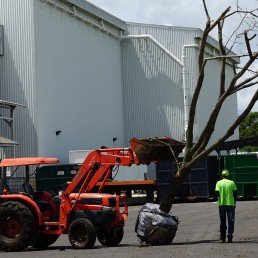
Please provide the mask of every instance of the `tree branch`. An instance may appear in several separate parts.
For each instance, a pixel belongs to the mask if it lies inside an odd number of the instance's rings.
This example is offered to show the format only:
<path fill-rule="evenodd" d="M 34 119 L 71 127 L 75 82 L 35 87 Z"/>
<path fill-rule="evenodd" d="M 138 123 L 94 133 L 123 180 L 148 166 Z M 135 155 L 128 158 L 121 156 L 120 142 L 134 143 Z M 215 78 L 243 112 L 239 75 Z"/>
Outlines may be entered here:
<path fill-rule="evenodd" d="M 207 61 L 206 59 L 202 65 L 198 79 L 194 93 L 192 99 L 190 107 L 189 114 L 188 125 L 186 135 L 186 150 L 190 149 L 192 147 L 193 141 L 193 129 L 195 113 L 196 108 L 200 92 L 202 87 L 204 76 L 204 72 Z"/>
<path fill-rule="evenodd" d="M 211 20 L 209 15 L 207 7 L 206 2 L 205 0 L 202 0 L 204 8 L 207 18 L 207 20 Z"/>
<path fill-rule="evenodd" d="M 230 94 L 229 90 L 227 90 L 220 98 L 216 104 L 209 118 L 207 123 L 200 136 L 196 144 L 192 149 L 190 154 L 191 156 L 195 156 L 199 154 L 203 149 L 205 149 L 214 130 L 216 123 L 217 119 L 223 104 L 226 99 Z"/>
<path fill-rule="evenodd" d="M 253 57 L 253 56 L 250 45 L 250 41 L 247 35 L 247 31 L 245 31 L 244 34 L 245 41 L 248 52 L 250 59 L 254 58 Z"/>
<path fill-rule="evenodd" d="M 226 62 L 226 58 L 222 58 L 222 62 L 220 76 L 220 92 L 219 96 L 223 96 L 222 95 L 225 91 L 225 76 Z M 220 51 L 221 55 L 226 55 L 226 52 L 223 43 L 222 35 L 223 21 L 222 21 L 218 23 L 218 35 Z"/>
<path fill-rule="evenodd" d="M 235 88 L 239 88 L 244 85 L 252 81 L 258 77 L 258 73 L 257 73 L 252 76 L 246 79 L 237 85 L 236 84 Z"/>
<path fill-rule="evenodd" d="M 249 88 L 257 84 L 258 84 L 258 81 L 251 83 L 242 85 L 241 87 L 234 87 L 234 89 L 231 93 L 230 95 L 232 95 L 237 92 L 247 88 Z"/>
<path fill-rule="evenodd" d="M 233 91 L 235 91 L 235 84 L 238 79 L 243 75 L 258 56 L 258 52 L 254 54 L 253 53 L 252 58 L 249 59 L 241 70 L 241 71 L 235 74 L 228 88 L 228 90 L 221 95 L 215 107 L 214 108 L 210 117 L 195 146 L 192 147 L 193 143 L 193 129 L 194 117 L 197 103 L 204 77 L 204 65 L 198 79 L 196 88 L 197 92 L 194 92 L 193 98 L 190 109 L 189 116 L 189 120 L 187 133 L 186 156 L 185 156 L 187 160 L 191 158 L 196 151 L 197 156 L 203 149 L 205 149 L 214 130 L 217 119 L 223 103 L 228 96 L 233 94 Z M 205 61 L 219 58 L 218 57 L 206 58 Z M 223 80 L 223 74 L 222 77 Z M 225 57 L 227 56 L 222 56 Z"/>
<path fill-rule="evenodd" d="M 256 20 L 258 8 L 252 10 L 240 9 L 238 0 L 236 3 L 237 7 L 236 11 L 230 12 L 230 6 L 214 21 L 212 21 L 206 4 L 206 0 L 202 0 L 204 9 L 207 19 L 205 28 L 203 32 L 199 47 L 198 64 L 199 72 L 189 111 L 188 127 L 186 133 L 186 146 L 183 161 L 180 165 L 176 174 L 165 197 L 161 201 L 160 209 L 167 212 L 171 209 L 173 203 L 177 192 L 180 188 L 183 179 L 198 160 L 201 160 L 214 150 L 223 142 L 231 136 L 239 125 L 249 113 L 256 102 L 258 98 L 258 89 L 254 94 L 252 99 L 244 111 L 231 125 L 221 138 L 215 142 L 210 142 L 211 137 L 215 129 L 216 124 L 224 102 L 233 94 L 239 91 L 252 86 L 258 84 L 258 76 L 257 71 L 253 74 L 247 72 L 251 70 L 255 60 L 258 59 L 258 52 L 252 52 L 252 46 L 251 41 L 256 36 L 248 37 L 249 32 L 258 29 L 258 23 Z M 220 62 L 220 84 L 218 89 L 219 93 L 219 97 L 212 107 L 212 111 L 210 116 L 195 145 L 193 144 L 194 124 L 197 107 L 205 76 L 207 61 L 216 59 Z M 220 53 L 219 56 L 206 58 L 206 50 L 207 42 L 210 32 L 218 25 L 218 40 Z M 239 24 L 236 24 L 236 29 L 232 29 L 233 33 L 230 36 L 225 45 L 223 31 L 223 26 L 227 19 L 236 14 L 239 15 L 241 19 Z M 247 53 L 240 55 L 230 55 L 234 45 L 239 44 L 239 40 L 244 40 Z M 242 68 L 238 68 L 234 57 L 243 57 L 248 57 Z M 227 68 L 231 66 L 234 73 L 227 74 Z M 239 33 L 243 26 L 247 30 L 243 33 Z M 230 43 L 230 49 L 225 46 Z M 247 75 L 250 78 L 242 78 Z M 230 80 L 227 86 L 227 79 Z"/>
<path fill-rule="evenodd" d="M 191 150 L 189 153 L 189 156 L 192 157 L 198 156 L 200 152 L 204 149 L 205 149 L 214 130 L 217 119 L 222 106 L 225 100 L 228 96 L 232 95 L 235 90 L 234 85 L 235 87 L 235 82 L 244 74 L 247 68 L 251 65 L 254 60 L 249 59 L 242 70 L 234 76 L 231 82 L 229 87 L 219 99 L 214 108 L 207 123 L 200 136 L 196 144 Z M 256 56 L 254 55 L 252 59 Z"/>
<path fill-rule="evenodd" d="M 229 37 L 225 45 L 226 48 L 229 42 L 233 36 L 234 34 L 235 36 L 235 38 L 230 48 L 229 49 L 228 53 L 231 51 L 234 45 L 235 44 L 238 37 L 238 35 L 236 35 L 236 34 L 238 30 L 242 25 L 247 15 L 246 13 L 245 15 L 241 20 L 241 21 L 237 27 L 232 33 Z"/>
<path fill-rule="evenodd" d="M 241 78 L 249 68 L 256 59 L 258 56 L 258 52 L 257 52 L 253 54 L 252 53 L 252 58 L 249 59 L 245 64 L 241 70 L 235 75 L 231 81 L 230 85 L 229 86 L 229 87 L 232 91 L 234 87 L 236 82 L 237 82 L 237 80 Z"/>
<path fill-rule="evenodd" d="M 198 155 L 191 160 L 191 161 L 184 165 L 186 170 L 191 168 L 197 161 L 205 157 L 213 151 L 222 143 L 232 135 L 233 135 L 235 130 L 239 125 L 251 111 L 254 105 L 258 99 L 258 90 L 257 90 L 252 98 L 250 102 L 246 108 L 242 113 L 235 121 L 230 127 L 223 137 L 220 138 L 217 142 L 212 145 L 207 149 L 203 151 Z"/>
<path fill-rule="evenodd" d="M 199 53 L 199 70 L 201 70 L 202 65 L 204 61 L 204 56 L 205 48 L 207 40 L 207 38 L 211 30 L 212 30 L 217 26 L 220 21 L 224 19 L 225 15 L 230 11 L 231 7 L 228 7 L 220 16 L 220 17 L 211 24 L 211 23 L 210 19 L 207 20 L 205 30 L 204 28 L 203 36 L 201 40 L 200 48 Z"/>

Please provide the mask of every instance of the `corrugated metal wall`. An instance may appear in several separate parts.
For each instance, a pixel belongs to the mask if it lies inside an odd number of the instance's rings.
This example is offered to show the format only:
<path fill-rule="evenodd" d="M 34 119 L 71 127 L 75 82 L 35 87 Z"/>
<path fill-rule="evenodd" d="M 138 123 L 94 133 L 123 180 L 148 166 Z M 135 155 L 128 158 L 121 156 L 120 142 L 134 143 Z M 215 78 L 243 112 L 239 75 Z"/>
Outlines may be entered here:
<path fill-rule="evenodd" d="M 17 108 L 14 112 L 14 132 L 15 130 L 14 140 L 21 144 L 15 148 L 16 156 L 25 155 L 37 155 L 37 136 L 35 126 L 36 112 L 34 84 L 35 76 L 35 55 L 34 51 L 33 8 L 33 0 L 11 0 L 13 1 L 0 0 L 0 22 L 4 27 L 4 55 L 0 59 L 0 98 L 9 101 L 24 104 L 28 107 L 26 108 Z M 1 123 L 1 135 L 3 136 L 10 137 L 7 123 Z"/>
<path fill-rule="evenodd" d="M 196 119 L 198 126 L 196 137 L 198 137 L 201 130 L 205 127 L 208 120 L 210 116 L 215 103 L 217 102 L 219 95 L 219 91 L 220 65 L 218 61 L 209 61 L 206 67 L 204 82 L 204 86 L 201 92 L 200 96 L 200 100 L 197 109 L 197 114 Z M 225 134 L 226 131 L 238 117 L 237 100 L 237 94 L 233 94 L 223 105 L 220 114 L 218 118 L 213 136 L 211 137 L 211 141 L 215 141 Z M 230 80 L 233 76 L 233 70 L 231 66 L 227 66 L 226 73 L 226 84 L 227 86 Z M 232 137 L 230 137 L 229 140 L 239 139 L 239 133 L 237 129 Z"/>
<path fill-rule="evenodd" d="M 37 105 L 38 112 L 37 121 L 37 129 L 40 155 L 54 155 L 68 162 L 68 151 L 75 149 L 94 149 L 104 145 L 112 147 L 124 145 L 124 131 L 122 89 L 122 78 L 120 48 L 120 42 L 112 37 L 50 5 L 38 0 L 35 4 L 36 71 Z M 57 131 L 61 131 L 59 135 L 55 135 Z"/>
<path fill-rule="evenodd" d="M 145 137 L 162 136 L 167 135 L 179 140 L 184 140 L 184 97 L 182 87 L 182 68 L 174 61 L 149 40 L 141 39 L 127 39 L 122 42 L 122 50 L 125 109 L 125 121 L 126 139 L 133 137 Z M 200 29 L 153 25 L 127 23 L 126 35 L 151 35 L 174 55 L 181 61 L 182 49 L 183 45 L 197 44 L 201 33 Z M 219 61 L 211 61 L 207 67 L 203 89 L 200 97 L 195 120 L 194 133 L 194 140 L 197 140 L 201 131 L 210 115 L 212 104 L 217 100 L 219 88 L 218 82 L 219 74 Z M 193 93 L 198 74 L 198 49 L 194 47 L 186 48 L 186 86 L 190 101 Z M 224 133 L 231 123 L 237 116 L 237 96 L 232 96 L 223 108 L 221 116 L 219 118 L 214 135 L 211 139 L 216 139 Z M 227 81 L 231 77 L 233 72 L 231 67 L 227 67 Z M 239 138 L 237 131 L 231 139 Z"/>
<path fill-rule="evenodd" d="M 4 24 L 4 56 L 0 57 L 0 98 L 27 105 L 26 109 L 18 108 L 15 112 L 15 140 L 21 144 L 16 151 L 16 155 L 51 155 L 59 157 L 64 162 L 68 161 L 68 151 L 72 149 L 92 149 L 102 145 L 111 146 L 125 146 L 131 137 L 149 137 L 166 135 L 179 140 L 184 139 L 184 114 L 182 80 L 182 68 L 149 40 L 126 40 L 120 41 L 73 16 L 48 3 L 40 0 L 14 0 L 10 1 L 0 0 L 0 24 Z M 136 35 L 149 34 L 155 38 L 181 61 L 182 45 L 197 43 L 195 37 L 200 36 L 200 29 L 194 29 L 164 26 L 127 23 L 127 34 Z M 216 96 L 216 77 L 214 71 L 218 69 L 217 64 L 207 66 L 207 78 L 196 120 L 195 137 L 197 137 L 209 113 L 212 96 Z M 197 74 L 197 49 L 191 48 L 186 51 L 187 84 L 190 96 L 193 91 Z M 229 101 L 226 114 L 220 118 L 217 132 L 226 127 L 231 118 L 237 116 L 236 96 Z M 1 124 L 1 135 L 8 137 L 7 126 Z M 115 26 L 110 26 L 113 35 L 119 32 Z M 61 1 L 62 5 L 66 5 L 66 1 Z"/>
<path fill-rule="evenodd" d="M 75 149 L 89 149 L 96 148 L 102 145 L 113 146 L 124 146 L 124 134 L 121 61 L 120 50 L 120 42 L 112 36 L 106 34 L 85 22 L 59 10 L 56 6 L 52 6 L 39 0 L 14 0 L 10 1 L 0 0 L 0 24 L 4 24 L 4 56 L 0 57 L 0 85 L 0 95 L 2 99 L 28 105 L 23 109 L 18 107 L 15 111 L 15 140 L 19 142 L 20 146 L 16 148 L 16 156 L 43 155 L 51 155 L 59 157 L 64 162 L 68 162 L 68 150 Z M 8 137 L 8 125 L 1 123 L 1 135 Z M 113 33 L 118 33 L 114 26 L 106 25 L 105 27 Z M 57 131 L 61 131 L 59 135 L 55 135 Z"/>
<path fill-rule="evenodd" d="M 182 83 L 182 67 L 160 50 L 158 47 L 148 40 L 140 39 L 127 40 L 122 41 L 123 47 L 122 55 L 124 74 L 125 113 L 126 137 L 127 140 L 134 136 L 138 137 L 169 136 L 179 140 L 183 140 L 184 124 L 184 111 Z M 182 45 L 194 43 L 194 37 L 198 34 L 198 30 L 192 30 L 181 28 L 177 28 L 166 26 L 162 26 L 135 24 L 128 23 L 126 33 L 130 35 L 150 35 L 156 39 L 174 55 L 181 60 Z M 188 63 L 193 63 L 192 58 L 196 57 L 190 53 L 195 50 L 189 50 L 188 59 Z M 193 78 L 189 78 L 190 83 Z"/>

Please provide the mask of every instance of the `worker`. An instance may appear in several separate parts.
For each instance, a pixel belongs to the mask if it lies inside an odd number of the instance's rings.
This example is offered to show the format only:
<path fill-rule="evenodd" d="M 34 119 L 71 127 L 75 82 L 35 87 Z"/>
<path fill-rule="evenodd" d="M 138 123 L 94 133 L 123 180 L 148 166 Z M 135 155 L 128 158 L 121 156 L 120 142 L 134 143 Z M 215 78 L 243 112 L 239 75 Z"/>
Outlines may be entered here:
<path fill-rule="evenodd" d="M 235 219 L 235 212 L 236 202 L 237 192 L 237 188 L 234 182 L 234 181 L 228 179 L 229 177 L 229 171 L 227 170 L 223 170 L 221 174 L 222 179 L 217 182 L 216 185 L 215 191 L 218 197 L 219 210 L 220 222 L 220 238 L 223 243 L 225 243 L 226 239 L 226 233 L 227 227 L 226 218 L 228 221 L 228 229 L 227 234 L 228 242 L 231 243 L 233 242 L 234 225 Z"/>

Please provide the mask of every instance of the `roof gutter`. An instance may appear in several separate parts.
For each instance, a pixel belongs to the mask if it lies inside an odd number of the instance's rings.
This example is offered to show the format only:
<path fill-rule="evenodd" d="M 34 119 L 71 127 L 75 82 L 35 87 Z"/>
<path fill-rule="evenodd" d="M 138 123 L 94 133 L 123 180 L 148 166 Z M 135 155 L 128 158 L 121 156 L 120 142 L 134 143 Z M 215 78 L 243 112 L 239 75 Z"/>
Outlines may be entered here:
<path fill-rule="evenodd" d="M 106 28 L 105 27 L 103 20 L 102 19 L 100 24 L 99 24 L 81 15 L 77 7 L 78 6 L 73 5 L 68 8 L 68 6 L 65 6 L 60 3 L 62 2 L 58 2 L 54 0 L 39 0 L 41 1 L 45 4 L 48 4 L 56 9 L 68 14 L 74 18 L 75 19 L 77 19 L 93 27 L 100 31 L 101 31 L 115 39 L 119 39 L 119 35 L 110 30 Z M 82 2 L 83 4 L 83 1 L 74 1 L 75 2 L 78 4 L 79 2 L 81 3 Z M 68 2 L 73 2 L 71 1 L 65 1 Z"/>

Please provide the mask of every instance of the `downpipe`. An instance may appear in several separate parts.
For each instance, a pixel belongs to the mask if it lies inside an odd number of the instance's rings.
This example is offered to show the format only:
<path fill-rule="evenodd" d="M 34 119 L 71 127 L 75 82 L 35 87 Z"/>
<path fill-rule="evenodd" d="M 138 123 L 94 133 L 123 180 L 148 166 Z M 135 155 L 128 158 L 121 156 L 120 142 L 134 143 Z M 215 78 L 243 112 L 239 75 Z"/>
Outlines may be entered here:
<path fill-rule="evenodd" d="M 191 44 L 189 45 L 185 45 L 182 47 L 181 58 L 183 66 L 182 67 L 182 84 L 184 100 L 184 139 L 186 142 L 186 133 L 188 126 L 189 117 L 190 101 L 190 89 L 191 88 L 187 87 L 186 78 L 187 73 L 186 66 L 186 49 L 189 48 L 198 48 L 200 47 L 196 44 Z"/>

